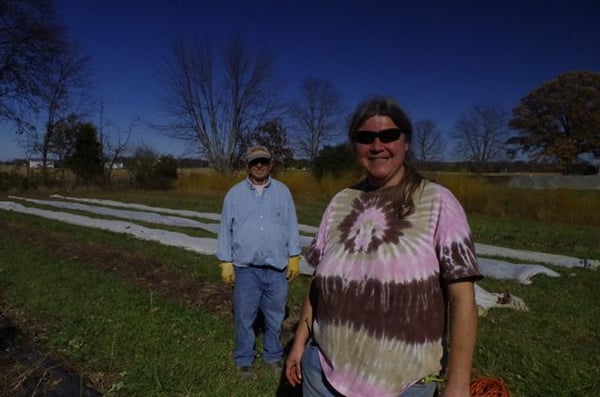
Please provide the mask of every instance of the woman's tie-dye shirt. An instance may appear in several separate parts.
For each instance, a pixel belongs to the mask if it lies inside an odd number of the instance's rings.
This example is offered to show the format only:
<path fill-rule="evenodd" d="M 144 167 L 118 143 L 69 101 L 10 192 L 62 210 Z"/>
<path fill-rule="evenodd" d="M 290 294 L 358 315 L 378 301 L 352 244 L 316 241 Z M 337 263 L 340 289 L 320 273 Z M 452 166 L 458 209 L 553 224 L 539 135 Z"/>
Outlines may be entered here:
<path fill-rule="evenodd" d="M 449 190 L 435 183 L 424 181 L 414 195 L 415 211 L 403 219 L 398 219 L 389 201 L 389 189 L 370 191 L 349 188 L 337 193 L 328 206 L 307 257 L 308 262 L 316 267 L 311 294 L 314 320 L 313 337 L 320 347 L 322 368 L 327 379 L 338 392 L 350 397 L 397 396 L 408 387 L 425 376 L 440 373 L 443 350 L 442 344 L 445 320 L 445 303 L 442 288 L 442 284 L 465 279 L 475 280 L 481 278 L 464 210 Z"/>

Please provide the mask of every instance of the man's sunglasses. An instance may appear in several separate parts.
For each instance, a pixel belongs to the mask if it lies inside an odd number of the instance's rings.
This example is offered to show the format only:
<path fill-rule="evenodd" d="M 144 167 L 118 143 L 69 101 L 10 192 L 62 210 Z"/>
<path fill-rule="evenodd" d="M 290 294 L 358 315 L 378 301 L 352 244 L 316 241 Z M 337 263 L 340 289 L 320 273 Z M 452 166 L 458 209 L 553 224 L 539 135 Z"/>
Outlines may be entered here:
<path fill-rule="evenodd" d="M 377 132 L 371 131 L 362 130 L 354 132 L 354 141 L 355 141 L 361 144 L 371 144 L 374 142 L 375 138 L 379 138 L 380 142 L 385 143 L 389 143 L 398 140 L 402 133 L 403 133 L 401 129 L 397 128 L 391 128 L 393 129 L 388 129 Z"/>
<path fill-rule="evenodd" d="M 270 159 L 262 158 L 258 158 L 253 160 L 248 163 L 249 167 L 252 167 L 261 164 L 264 166 L 268 166 L 270 163 Z"/>

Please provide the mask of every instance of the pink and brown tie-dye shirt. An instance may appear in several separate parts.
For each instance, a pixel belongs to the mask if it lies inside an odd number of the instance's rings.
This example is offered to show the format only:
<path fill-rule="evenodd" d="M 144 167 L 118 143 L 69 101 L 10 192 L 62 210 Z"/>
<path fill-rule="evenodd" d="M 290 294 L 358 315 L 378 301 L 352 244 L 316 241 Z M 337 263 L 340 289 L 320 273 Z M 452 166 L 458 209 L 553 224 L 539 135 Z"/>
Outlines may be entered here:
<path fill-rule="evenodd" d="M 462 207 L 449 190 L 437 184 L 423 181 L 423 187 L 414 194 L 415 211 L 403 219 L 397 218 L 389 200 L 389 190 L 365 191 L 349 188 L 338 193 L 327 207 L 307 259 L 316 269 L 311 291 L 314 320 L 314 338 L 320 347 L 322 367 L 328 381 L 341 393 L 349 397 L 396 396 L 412 384 L 427 375 L 436 374 L 440 371 L 443 351 L 442 345 L 445 317 L 445 307 L 442 284 L 465 279 L 475 280 L 481 277 L 478 266 L 468 224 Z"/>

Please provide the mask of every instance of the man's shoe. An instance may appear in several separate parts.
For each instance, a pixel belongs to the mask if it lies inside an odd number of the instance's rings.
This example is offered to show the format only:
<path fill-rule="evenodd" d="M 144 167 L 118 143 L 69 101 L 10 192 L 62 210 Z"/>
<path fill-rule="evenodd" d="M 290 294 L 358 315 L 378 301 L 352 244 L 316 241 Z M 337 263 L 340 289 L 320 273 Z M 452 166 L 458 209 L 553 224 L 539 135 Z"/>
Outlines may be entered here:
<path fill-rule="evenodd" d="M 283 361 L 281 360 L 276 360 L 278 361 L 267 363 L 266 363 L 268 367 L 269 367 L 275 371 L 275 372 L 280 373 L 282 372 L 284 368 Z"/>
<path fill-rule="evenodd" d="M 252 367 L 250 366 L 245 365 L 243 366 L 239 366 L 238 368 L 238 372 L 239 376 L 243 379 L 248 379 L 252 378 L 253 374 Z"/>

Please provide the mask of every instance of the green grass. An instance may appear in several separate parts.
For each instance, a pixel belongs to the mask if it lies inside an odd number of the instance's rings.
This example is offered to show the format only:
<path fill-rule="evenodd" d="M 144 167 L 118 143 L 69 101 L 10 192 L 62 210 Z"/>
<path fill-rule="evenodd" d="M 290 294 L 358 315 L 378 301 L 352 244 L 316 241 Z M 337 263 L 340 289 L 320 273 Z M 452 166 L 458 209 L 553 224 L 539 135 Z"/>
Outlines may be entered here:
<path fill-rule="evenodd" d="M 48 345 L 71 361 L 82 363 L 92 371 L 101 371 L 115 377 L 111 386 L 115 395 L 132 396 L 175 396 L 260 395 L 261 389 L 260 382 L 243 384 L 236 379 L 230 358 L 233 342 L 233 335 L 230 321 L 169 302 L 159 296 L 151 297 L 149 291 L 143 291 L 120 280 L 75 261 L 64 262 L 53 260 L 42 253 L 15 246 L 6 240 L 1 239 L 0 256 L 10 261 L 2 269 L 5 291 L 4 298 L 14 306 L 50 325 L 46 336 Z M 264 384 L 276 387 L 277 378 L 264 368 L 260 373 Z"/>
<path fill-rule="evenodd" d="M 520 311 L 492 309 L 480 321 L 474 365 L 484 376 L 499 376 L 508 381 L 514 396 L 595 396 L 600 387 L 600 368 L 597 363 L 600 352 L 600 309 L 598 305 L 600 294 L 597 287 L 600 282 L 600 272 L 581 269 L 554 268 L 561 273 L 561 278 L 536 277 L 533 285 L 523 286 L 510 281 L 484 280 L 479 284 L 489 290 L 500 290 L 505 288 L 526 301 L 529 311 Z"/>
<path fill-rule="evenodd" d="M 233 330 L 230 316 L 224 316 L 186 304 L 133 284 L 77 258 L 56 257 L 36 246 L 17 242 L 8 235 L 0 234 L 0 308 L 22 320 L 35 319 L 39 327 L 36 332 L 40 346 L 76 367 L 85 375 L 102 373 L 105 380 L 100 386 L 107 396 L 274 396 L 280 380 L 258 360 L 255 379 L 244 383 L 236 377 L 231 355 L 233 347 Z M 533 284 L 524 286 L 512 281 L 485 279 L 479 284 L 490 291 L 506 290 L 523 299 L 530 309 L 526 312 L 494 308 L 481 318 L 474 364 L 476 375 L 503 377 L 515 396 L 593 396 L 600 390 L 600 306 L 600 271 L 551 267 L 562 275 L 559 279 L 536 275 Z M 468 214 L 475 239 L 481 243 L 600 259 L 600 230 L 596 227 L 560 221 L 553 222 L 517 217 L 492 216 L 476 211 Z M 74 241 L 82 243 L 91 242 L 147 255 L 196 280 L 219 283 L 219 276 L 215 258 L 103 231 L 74 226 L 25 215 L 0 212 L 0 220 L 34 228 L 45 234 L 65 235 Z M 219 212 L 223 194 L 156 192 L 97 192 L 89 192 L 89 196 L 204 212 Z M 295 200 L 300 223 L 317 225 L 327 200 L 301 197 Z M 307 286 L 306 277 L 292 283 L 289 299 L 292 310 L 298 310 Z"/>
<path fill-rule="evenodd" d="M 600 231 L 599 227 L 569 225 L 523 219 L 506 219 L 482 215 L 471 215 L 469 219 L 473 235 L 474 241 L 497 246 L 559 254 L 581 258 L 600 258 Z"/>

